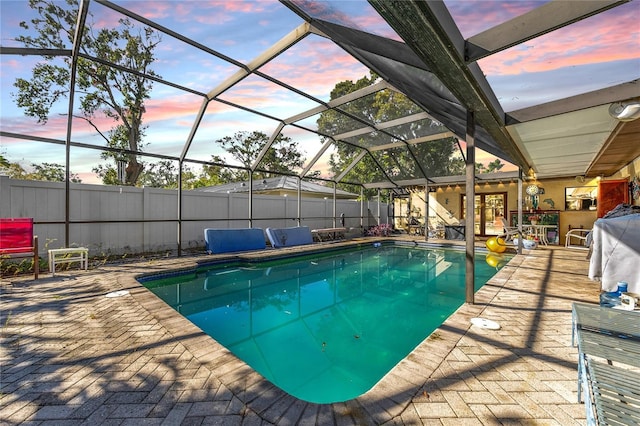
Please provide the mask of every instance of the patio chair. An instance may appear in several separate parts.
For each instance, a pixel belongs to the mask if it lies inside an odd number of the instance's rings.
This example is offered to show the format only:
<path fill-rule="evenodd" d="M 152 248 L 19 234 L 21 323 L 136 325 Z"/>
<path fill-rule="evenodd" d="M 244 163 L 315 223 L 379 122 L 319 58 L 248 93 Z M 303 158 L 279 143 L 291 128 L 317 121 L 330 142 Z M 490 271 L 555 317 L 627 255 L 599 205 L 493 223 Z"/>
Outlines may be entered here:
<path fill-rule="evenodd" d="M 637 384 L 640 383 L 640 340 L 640 316 L 638 312 L 620 310 L 581 303 L 574 303 L 572 308 L 575 335 L 578 343 L 578 401 L 581 402 L 581 393 L 584 393 L 584 400 L 588 424 L 640 424 L 640 389 Z"/>
<path fill-rule="evenodd" d="M 565 235 L 565 248 L 578 249 L 589 249 L 589 233 L 593 230 L 589 229 L 577 228 L 573 228 L 568 231 Z M 572 239 L 578 240 L 576 244 L 572 244 Z"/>
<path fill-rule="evenodd" d="M 33 257 L 34 280 L 39 278 L 39 260 L 38 237 L 34 233 L 33 218 L 0 218 L 0 257 Z"/>
<path fill-rule="evenodd" d="M 519 237 L 520 233 L 517 227 L 511 226 L 508 225 L 504 217 L 498 217 L 497 220 L 501 225 L 503 229 L 503 233 L 499 234 L 497 237 L 502 238 L 506 241 L 513 240 L 514 237 Z"/>

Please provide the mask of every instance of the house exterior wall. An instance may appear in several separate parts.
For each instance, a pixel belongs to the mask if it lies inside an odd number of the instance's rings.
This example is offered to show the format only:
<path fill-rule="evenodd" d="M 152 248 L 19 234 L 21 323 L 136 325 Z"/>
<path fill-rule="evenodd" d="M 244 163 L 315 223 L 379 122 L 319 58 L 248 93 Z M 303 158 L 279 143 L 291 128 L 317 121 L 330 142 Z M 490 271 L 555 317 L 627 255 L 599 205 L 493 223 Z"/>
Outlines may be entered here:
<path fill-rule="evenodd" d="M 535 184 L 544 189 L 544 194 L 539 196 L 538 210 L 560 210 L 560 245 L 564 244 L 564 236 L 570 227 L 590 229 L 596 219 L 596 211 L 570 211 L 565 209 L 565 188 L 580 186 L 597 186 L 597 180 L 587 180 L 583 182 L 578 182 L 574 179 L 550 179 L 546 180 L 528 181 L 523 183 L 523 189 L 530 184 Z M 447 223 L 456 223 L 462 220 L 462 196 L 465 190 L 465 185 L 458 186 L 440 187 L 433 193 L 436 201 L 435 206 L 430 205 L 430 212 L 433 216 L 433 208 L 441 210 L 436 220 L 444 214 L 447 219 Z M 492 193 L 507 193 L 507 208 L 504 216 L 509 220 L 508 212 L 518 210 L 517 182 L 506 182 L 502 183 L 483 184 L 476 186 L 475 194 Z M 528 196 L 523 193 L 523 201 Z M 553 204 L 544 201 L 549 199 Z"/>
<path fill-rule="evenodd" d="M 527 181 L 523 182 L 523 192 L 528 184 L 535 184 L 544 189 L 544 194 L 539 197 L 539 210 L 560 210 L 560 245 L 565 243 L 565 235 L 570 228 L 580 228 L 591 229 L 597 217 L 597 212 L 593 210 L 567 210 L 565 204 L 565 189 L 569 187 L 589 186 L 597 187 L 600 178 L 588 178 L 583 181 L 573 178 L 564 178 Z M 465 185 L 443 185 L 435 187 L 435 192 L 429 192 L 429 224 L 435 227 L 439 224 L 457 224 L 462 222 L 462 197 L 465 191 Z M 491 193 L 507 193 L 507 218 L 509 211 L 517 210 L 518 205 L 517 182 L 508 180 L 503 182 L 489 184 L 485 183 L 477 184 L 475 190 L 476 194 Z M 603 179 L 614 179 L 627 178 L 631 180 L 637 176 L 640 180 L 640 156 L 615 174 Z M 396 227 L 402 227 L 406 222 L 406 201 L 395 200 L 394 205 Z M 421 209 L 420 217 L 424 217 L 424 192 L 412 195 L 411 205 Z M 640 205 L 640 198 L 630 200 L 634 205 Z M 523 201 L 527 194 L 523 193 Z M 552 200 L 553 205 L 546 200 Z"/>

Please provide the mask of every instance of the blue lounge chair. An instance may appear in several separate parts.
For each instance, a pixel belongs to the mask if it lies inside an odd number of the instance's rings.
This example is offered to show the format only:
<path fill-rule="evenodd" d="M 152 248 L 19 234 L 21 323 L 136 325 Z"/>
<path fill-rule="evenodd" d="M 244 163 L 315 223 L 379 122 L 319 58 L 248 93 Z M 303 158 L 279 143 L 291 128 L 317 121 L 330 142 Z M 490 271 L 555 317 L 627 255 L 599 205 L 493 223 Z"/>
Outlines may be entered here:
<path fill-rule="evenodd" d="M 313 244 L 313 237 L 310 228 L 306 226 L 302 226 L 300 227 L 278 228 L 266 228 L 266 233 L 272 246 L 275 248 L 296 246 L 300 245 Z"/>
<path fill-rule="evenodd" d="M 211 228 L 203 229 L 207 253 L 212 254 L 263 249 L 267 248 L 263 230 L 259 228 L 218 229 Z"/>

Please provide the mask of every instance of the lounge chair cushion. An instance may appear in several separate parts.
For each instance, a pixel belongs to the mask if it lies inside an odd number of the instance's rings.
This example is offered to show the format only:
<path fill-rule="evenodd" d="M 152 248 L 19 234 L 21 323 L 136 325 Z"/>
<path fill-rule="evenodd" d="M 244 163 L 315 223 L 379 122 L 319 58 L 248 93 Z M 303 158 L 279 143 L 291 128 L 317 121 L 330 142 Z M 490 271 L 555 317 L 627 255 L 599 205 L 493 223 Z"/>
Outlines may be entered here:
<path fill-rule="evenodd" d="M 211 254 L 262 249 L 266 249 L 266 244 L 263 230 L 259 228 L 220 229 L 206 228 L 204 231 L 204 237 L 207 251 Z"/>
<path fill-rule="evenodd" d="M 310 228 L 307 226 L 303 226 L 299 227 L 279 228 L 266 228 L 266 232 L 270 242 L 273 247 L 286 247 L 309 244 L 313 244 L 313 237 Z"/>

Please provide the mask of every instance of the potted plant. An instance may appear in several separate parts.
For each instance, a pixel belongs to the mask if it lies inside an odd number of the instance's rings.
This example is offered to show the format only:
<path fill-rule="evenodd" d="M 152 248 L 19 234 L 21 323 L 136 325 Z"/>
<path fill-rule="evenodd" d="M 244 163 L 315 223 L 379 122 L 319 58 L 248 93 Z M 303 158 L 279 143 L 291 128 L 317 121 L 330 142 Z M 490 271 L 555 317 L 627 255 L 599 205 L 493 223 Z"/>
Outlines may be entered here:
<path fill-rule="evenodd" d="M 531 224 L 535 226 L 536 225 L 537 225 L 540 220 L 541 219 L 539 215 L 530 215 L 528 218 Z"/>

